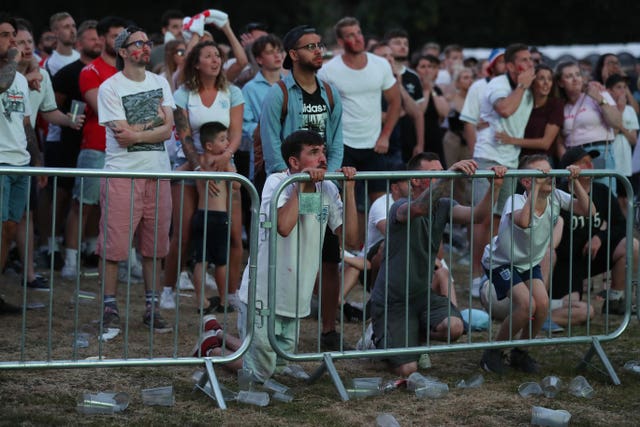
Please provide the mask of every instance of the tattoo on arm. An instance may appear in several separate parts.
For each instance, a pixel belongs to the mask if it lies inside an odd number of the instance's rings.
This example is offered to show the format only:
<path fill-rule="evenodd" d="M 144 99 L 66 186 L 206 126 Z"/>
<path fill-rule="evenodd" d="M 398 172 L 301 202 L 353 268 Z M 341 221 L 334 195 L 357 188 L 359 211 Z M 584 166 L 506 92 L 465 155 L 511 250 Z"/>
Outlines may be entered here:
<path fill-rule="evenodd" d="M 422 212 L 426 215 L 431 215 L 431 210 L 432 204 L 440 199 L 446 195 L 449 188 L 450 179 L 439 179 L 430 186 L 428 190 L 424 191 L 413 201 L 413 205 L 417 207 Z"/>
<path fill-rule="evenodd" d="M 31 161 L 32 165 L 37 166 L 42 166 L 43 162 L 41 157 L 41 153 L 35 132 L 27 120 L 24 126 L 24 128 L 27 140 L 27 149 L 31 157 Z"/>
<path fill-rule="evenodd" d="M 15 58 L 18 53 L 17 49 L 14 48 L 9 50 L 6 58 L 2 61 L 0 61 L 0 93 L 5 92 L 10 87 L 14 80 L 17 68 L 17 64 Z"/>
<path fill-rule="evenodd" d="M 177 134 L 181 137 L 182 149 L 192 169 L 195 169 L 199 164 L 198 152 L 196 151 L 191 133 L 191 129 L 188 120 L 187 114 L 181 107 L 177 107 L 174 117 Z"/>

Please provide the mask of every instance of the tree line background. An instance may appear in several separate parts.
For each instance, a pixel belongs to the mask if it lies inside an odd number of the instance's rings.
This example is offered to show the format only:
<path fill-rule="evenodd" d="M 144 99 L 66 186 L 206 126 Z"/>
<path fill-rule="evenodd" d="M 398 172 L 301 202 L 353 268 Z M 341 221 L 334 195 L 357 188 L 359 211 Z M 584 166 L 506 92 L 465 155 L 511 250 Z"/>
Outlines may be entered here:
<path fill-rule="evenodd" d="M 304 23 L 310 24 L 322 31 L 329 42 L 333 40 L 332 25 L 340 18 L 348 15 L 357 17 L 361 21 L 364 34 L 382 35 L 388 29 L 400 27 L 408 31 L 414 47 L 428 41 L 436 41 L 441 44 L 458 43 L 466 47 L 502 46 L 517 41 L 533 45 L 555 45 L 640 42 L 640 2 L 624 2 L 617 0 L 606 2 L 591 2 L 580 0 L 378 0 L 359 1 L 355 0 L 268 0 L 256 1 L 222 0 L 217 1 L 185 0 L 180 2 L 164 0 L 141 0 L 135 1 L 113 0 L 91 1 L 29 0 L 5 1 L 9 13 L 28 19 L 33 23 L 36 36 L 48 23 L 48 17 L 55 12 L 66 10 L 72 14 L 78 24 L 85 19 L 96 19 L 108 15 L 118 15 L 131 19 L 151 33 L 160 30 L 160 18 L 164 10 L 175 7 L 189 16 L 212 7 L 229 13 L 233 30 L 239 34 L 247 23 L 257 21 L 266 23 L 272 31 L 281 36 L 291 27 Z"/>

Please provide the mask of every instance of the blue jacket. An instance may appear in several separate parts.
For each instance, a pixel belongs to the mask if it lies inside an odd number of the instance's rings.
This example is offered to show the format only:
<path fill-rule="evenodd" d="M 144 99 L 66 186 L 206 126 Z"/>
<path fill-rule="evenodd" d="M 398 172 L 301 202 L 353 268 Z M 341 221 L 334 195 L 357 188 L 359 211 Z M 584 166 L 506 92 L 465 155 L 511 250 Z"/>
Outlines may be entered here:
<path fill-rule="evenodd" d="M 283 91 L 277 83 L 271 86 L 264 100 L 260 117 L 260 131 L 263 153 L 267 175 L 276 172 L 289 169 L 281 154 L 281 145 L 283 140 L 294 131 L 301 129 L 303 101 L 302 89 L 297 84 L 291 73 L 283 79 L 288 91 L 288 98 L 287 113 L 284 121 L 281 125 Z M 326 151 L 328 171 L 332 172 L 337 170 L 342 166 L 343 154 L 342 115 L 342 105 L 339 93 L 335 87 L 331 86 L 333 98 L 333 109 L 331 107 L 324 85 L 318 81 L 322 98 L 330 110 L 326 126 Z"/>

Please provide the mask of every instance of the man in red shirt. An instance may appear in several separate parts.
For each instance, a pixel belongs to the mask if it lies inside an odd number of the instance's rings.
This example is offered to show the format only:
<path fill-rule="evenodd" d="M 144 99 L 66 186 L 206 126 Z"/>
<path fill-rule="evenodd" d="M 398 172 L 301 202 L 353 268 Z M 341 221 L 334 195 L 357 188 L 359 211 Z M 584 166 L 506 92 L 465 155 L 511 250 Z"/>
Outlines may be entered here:
<path fill-rule="evenodd" d="M 82 69 L 79 79 L 80 90 L 86 103 L 86 118 L 82 134 L 81 150 L 78 156 L 77 168 L 100 169 L 104 168 L 105 150 L 105 128 L 99 125 L 98 120 L 97 105 L 98 87 L 106 80 L 117 72 L 115 65 L 116 59 L 116 53 L 114 45 L 115 37 L 127 26 L 127 21 L 122 18 L 112 16 L 108 16 L 98 22 L 97 31 L 103 45 L 102 54 Z M 68 216 L 65 232 L 66 249 L 65 256 L 65 264 L 61 273 L 64 279 L 75 279 L 79 271 L 77 260 L 78 252 L 78 227 L 80 202 L 83 202 L 82 229 L 82 236 L 88 219 L 97 221 L 99 217 L 98 207 L 100 192 L 100 178 L 76 178 L 73 190 L 73 200 L 71 209 Z M 87 245 L 85 253 L 93 254 L 95 250 L 96 235 L 84 239 Z"/>

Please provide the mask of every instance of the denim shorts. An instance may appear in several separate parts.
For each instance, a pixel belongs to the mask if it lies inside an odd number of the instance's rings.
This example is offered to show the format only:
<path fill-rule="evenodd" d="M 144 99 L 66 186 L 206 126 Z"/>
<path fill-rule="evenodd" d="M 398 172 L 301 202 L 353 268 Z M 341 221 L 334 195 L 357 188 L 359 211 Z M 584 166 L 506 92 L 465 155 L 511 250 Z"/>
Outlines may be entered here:
<path fill-rule="evenodd" d="M 73 198 L 87 205 L 98 205 L 100 197 L 100 178 L 76 177 L 73 189 Z M 103 169 L 105 162 L 105 151 L 89 149 L 82 149 L 78 155 L 77 166 L 78 169 Z"/>
<path fill-rule="evenodd" d="M 0 176 L 2 211 L 2 222 L 11 221 L 16 223 L 20 222 L 25 212 L 27 201 L 28 186 L 30 177 L 26 175 L 4 175 Z"/>

